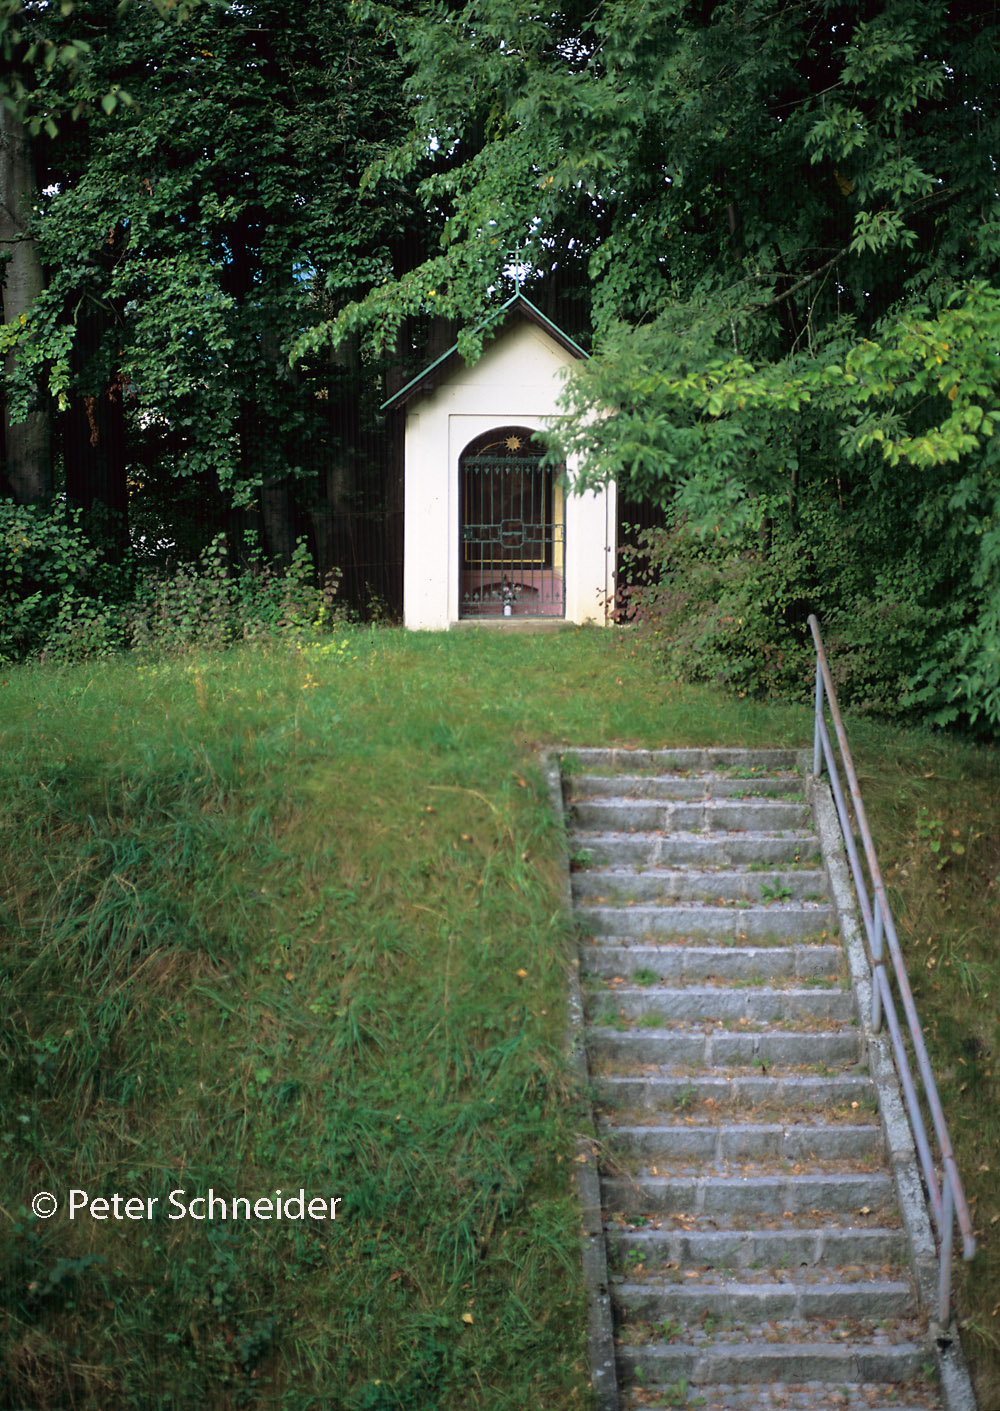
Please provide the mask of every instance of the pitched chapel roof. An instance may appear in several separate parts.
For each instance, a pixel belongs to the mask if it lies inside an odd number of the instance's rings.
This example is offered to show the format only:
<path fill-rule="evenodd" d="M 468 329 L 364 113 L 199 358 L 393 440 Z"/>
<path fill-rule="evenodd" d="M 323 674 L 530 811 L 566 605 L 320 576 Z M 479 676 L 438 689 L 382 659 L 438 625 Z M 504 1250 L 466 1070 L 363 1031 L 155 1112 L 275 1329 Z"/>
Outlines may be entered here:
<path fill-rule="evenodd" d="M 511 311 L 515 310 L 529 322 L 539 327 L 574 358 L 586 358 L 590 355 L 518 290 L 509 300 L 486 316 L 477 326 L 477 330 L 495 327 L 504 322 Z M 444 369 L 459 356 L 457 341 L 383 403 L 380 410 L 385 411 L 398 408 L 417 395 L 430 393 L 440 382 Z"/>

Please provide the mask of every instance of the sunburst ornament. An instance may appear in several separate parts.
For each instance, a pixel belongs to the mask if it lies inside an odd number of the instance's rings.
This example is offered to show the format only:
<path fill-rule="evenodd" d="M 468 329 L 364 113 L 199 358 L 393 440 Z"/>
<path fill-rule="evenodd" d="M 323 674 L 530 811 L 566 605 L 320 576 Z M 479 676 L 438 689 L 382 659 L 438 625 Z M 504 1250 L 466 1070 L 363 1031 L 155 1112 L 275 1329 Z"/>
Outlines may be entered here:
<path fill-rule="evenodd" d="M 522 446 L 522 441 L 520 437 L 516 435 L 511 435 L 506 438 L 505 445 L 508 450 L 514 452 L 518 451 Z"/>

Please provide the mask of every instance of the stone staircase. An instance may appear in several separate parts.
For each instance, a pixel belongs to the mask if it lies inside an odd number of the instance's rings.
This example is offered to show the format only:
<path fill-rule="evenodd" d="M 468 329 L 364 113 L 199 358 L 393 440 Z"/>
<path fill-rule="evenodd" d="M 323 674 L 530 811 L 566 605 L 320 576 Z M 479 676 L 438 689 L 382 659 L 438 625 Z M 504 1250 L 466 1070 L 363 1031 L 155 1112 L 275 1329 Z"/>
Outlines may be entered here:
<path fill-rule="evenodd" d="M 615 1329 L 615 1356 L 622 1408 L 704 1407 L 704 1411 L 881 1411 L 939 1407 L 933 1348 L 917 1299 L 874 1084 L 866 1069 L 863 1038 L 802 776 L 791 751 L 577 751 L 563 762 L 574 905 L 580 936 L 586 1048 L 597 1117 L 600 1190 Z"/>

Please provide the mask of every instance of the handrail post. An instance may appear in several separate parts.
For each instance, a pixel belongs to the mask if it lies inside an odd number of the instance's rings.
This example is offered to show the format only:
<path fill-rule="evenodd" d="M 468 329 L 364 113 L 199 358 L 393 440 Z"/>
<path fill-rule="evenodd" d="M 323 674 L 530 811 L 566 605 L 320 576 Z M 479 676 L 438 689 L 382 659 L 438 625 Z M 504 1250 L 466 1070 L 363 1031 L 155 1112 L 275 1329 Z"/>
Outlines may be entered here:
<path fill-rule="evenodd" d="M 946 1170 L 943 1174 L 942 1187 L 943 1203 L 939 1276 L 939 1290 L 938 1321 L 942 1327 L 947 1327 L 950 1321 L 950 1291 L 954 1210 L 954 1194 L 950 1178 L 950 1173 Z"/>
<path fill-rule="evenodd" d="M 821 664 L 818 649 L 817 651 L 815 699 L 814 722 L 814 741 L 813 774 L 816 778 L 820 777 L 823 762 L 821 747 L 820 728 L 823 706 L 823 682 Z"/>
<path fill-rule="evenodd" d="M 883 916 L 880 898 L 876 890 L 874 897 L 874 922 L 872 946 L 872 956 L 873 966 L 877 967 L 883 963 Z M 879 985 L 875 983 L 872 988 L 872 1009 L 871 1022 L 873 1034 L 880 1032 L 882 1020 L 881 1005 L 881 993 Z"/>

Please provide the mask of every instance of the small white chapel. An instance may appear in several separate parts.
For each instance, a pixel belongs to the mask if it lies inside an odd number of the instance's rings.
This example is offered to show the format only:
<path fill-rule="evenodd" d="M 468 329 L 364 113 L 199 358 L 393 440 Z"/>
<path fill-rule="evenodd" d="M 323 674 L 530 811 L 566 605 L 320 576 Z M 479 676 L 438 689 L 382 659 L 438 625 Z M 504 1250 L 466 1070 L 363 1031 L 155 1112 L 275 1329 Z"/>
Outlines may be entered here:
<path fill-rule="evenodd" d="M 503 626 L 503 620 L 560 619 L 573 624 L 610 622 L 616 555 L 616 493 L 614 484 L 592 491 L 574 491 L 574 464 L 554 468 L 544 465 L 536 435 L 560 419 L 559 396 L 567 371 L 586 353 L 518 291 L 489 321 L 493 331 L 478 362 L 469 367 L 455 344 L 385 402 L 383 411 L 405 410 L 405 494 L 403 602 L 405 626 L 416 629 L 445 629 L 470 622 Z"/>

